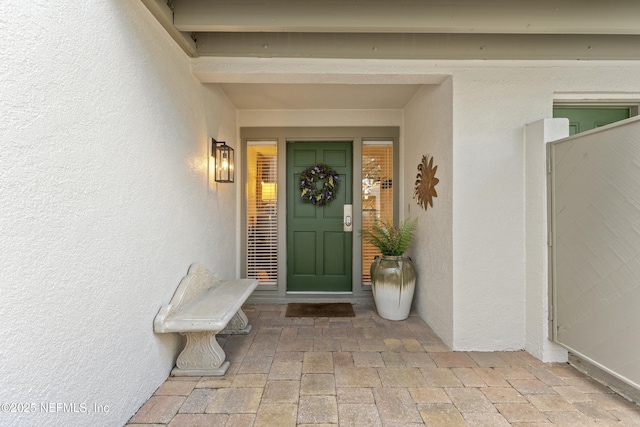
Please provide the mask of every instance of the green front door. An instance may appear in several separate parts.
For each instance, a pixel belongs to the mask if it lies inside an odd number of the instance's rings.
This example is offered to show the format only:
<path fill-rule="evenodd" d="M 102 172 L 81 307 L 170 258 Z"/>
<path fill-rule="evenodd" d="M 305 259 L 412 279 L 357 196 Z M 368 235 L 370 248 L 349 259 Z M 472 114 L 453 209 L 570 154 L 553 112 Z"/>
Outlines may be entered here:
<path fill-rule="evenodd" d="M 352 204 L 352 142 L 287 142 L 287 291 L 323 292 L 343 292 L 352 290 L 352 232 L 344 232 L 344 206 Z M 326 206 L 319 206 L 301 201 L 300 175 L 304 170 L 321 162 L 334 169 L 340 176 L 335 199 Z"/>
<path fill-rule="evenodd" d="M 570 136 L 579 133 L 622 120 L 626 119 L 630 117 L 630 108 L 603 108 L 581 107 L 569 108 L 557 107 L 553 109 L 553 118 L 568 118 L 570 122 Z"/>

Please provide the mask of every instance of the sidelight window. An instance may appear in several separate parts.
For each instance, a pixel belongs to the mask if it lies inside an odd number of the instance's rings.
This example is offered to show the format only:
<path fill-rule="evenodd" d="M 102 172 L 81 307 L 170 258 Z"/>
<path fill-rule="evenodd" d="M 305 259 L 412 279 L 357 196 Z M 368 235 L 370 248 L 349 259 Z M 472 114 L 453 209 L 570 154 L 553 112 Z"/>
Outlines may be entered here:
<path fill-rule="evenodd" d="M 276 285 L 278 261 L 277 246 L 278 231 L 277 222 L 277 196 L 278 192 L 277 177 L 277 146 L 276 141 L 248 141 L 247 146 L 247 154 L 246 223 L 246 277 L 258 279 L 260 285 Z"/>
<path fill-rule="evenodd" d="M 393 141 L 364 141 L 362 149 L 362 228 L 367 230 L 377 220 L 393 220 L 393 202 Z M 380 252 L 370 243 L 362 242 L 362 280 L 364 284 L 371 284 L 369 269 L 371 264 L 376 256 L 380 256 Z"/>

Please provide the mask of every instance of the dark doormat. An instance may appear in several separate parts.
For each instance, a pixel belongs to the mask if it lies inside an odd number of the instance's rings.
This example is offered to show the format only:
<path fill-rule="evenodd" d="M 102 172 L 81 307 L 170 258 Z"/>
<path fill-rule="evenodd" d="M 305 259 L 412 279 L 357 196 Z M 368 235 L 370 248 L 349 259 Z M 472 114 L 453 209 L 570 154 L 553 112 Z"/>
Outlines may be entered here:
<path fill-rule="evenodd" d="M 352 305 L 349 303 L 290 303 L 287 307 L 285 317 L 355 317 L 355 314 Z"/>

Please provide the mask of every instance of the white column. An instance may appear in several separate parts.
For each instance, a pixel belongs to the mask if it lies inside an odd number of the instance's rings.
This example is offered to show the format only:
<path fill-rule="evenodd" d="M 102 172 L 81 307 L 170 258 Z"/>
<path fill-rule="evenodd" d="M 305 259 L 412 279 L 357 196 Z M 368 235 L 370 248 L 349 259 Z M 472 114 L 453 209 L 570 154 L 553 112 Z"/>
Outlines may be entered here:
<path fill-rule="evenodd" d="M 526 338 L 525 349 L 531 354 L 544 362 L 566 362 L 568 357 L 567 351 L 562 347 L 552 342 L 549 336 L 548 318 L 549 308 L 549 267 L 547 181 L 547 143 L 569 136 L 569 126 L 568 119 L 545 119 L 525 126 L 524 168 L 525 178 L 525 250 L 526 272 Z"/>

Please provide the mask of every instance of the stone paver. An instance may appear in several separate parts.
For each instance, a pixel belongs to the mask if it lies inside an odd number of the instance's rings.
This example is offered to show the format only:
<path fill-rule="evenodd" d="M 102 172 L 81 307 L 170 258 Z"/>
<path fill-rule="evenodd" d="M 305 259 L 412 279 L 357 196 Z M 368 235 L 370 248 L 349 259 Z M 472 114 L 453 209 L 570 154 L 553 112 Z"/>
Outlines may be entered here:
<path fill-rule="evenodd" d="M 402 356 L 403 353 L 397 352 L 390 352 L 388 351 L 380 353 L 385 367 L 389 368 L 394 367 L 398 368 L 407 366 L 405 361 Z"/>
<path fill-rule="evenodd" d="M 335 372 L 336 380 L 336 387 L 381 387 L 380 379 L 377 370 L 374 368 L 336 368 Z"/>
<path fill-rule="evenodd" d="M 371 388 L 337 388 L 338 404 L 347 404 L 351 403 L 356 404 L 374 404 L 375 402 Z"/>
<path fill-rule="evenodd" d="M 161 395 L 165 395 L 178 396 L 176 395 L 188 396 L 193 390 L 199 381 L 200 379 L 198 378 L 193 380 L 175 379 L 171 379 L 165 382 L 158 388 L 154 394 L 158 396 Z"/>
<path fill-rule="evenodd" d="M 507 367 L 508 365 L 498 352 L 467 352 L 468 356 L 476 362 L 479 367 Z"/>
<path fill-rule="evenodd" d="M 533 394 L 527 396 L 527 399 L 538 409 L 543 412 L 558 411 L 578 411 L 577 407 L 570 403 L 565 399 L 561 396 L 556 394 Z"/>
<path fill-rule="evenodd" d="M 421 417 L 416 406 L 413 402 L 409 393 L 405 388 L 375 388 L 374 395 L 379 414 L 381 419 L 385 425 L 390 424 L 412 423 L 421 422 Z"/>
<path fill-rule="evenodd" d="M 439 368 L 466 367 L 477 367 L 478 365 L 474 362 L 472 358 L 463 353 L 455 352 L 436 352 L 430 355 L 434 361 Z"/>
<path fill-rule="evenodd" d="M 302 362 L 274 362 L 271 367 L 268 377 L 269 380 L 299 380 L 301 376 L 302 368 Z"/>
<path fill-rule="evenodd" d="M 573 405 L 575 405 L 575 410 L 579 410 L 590 418 L 598 420 L 616 420 L 618 419 L 603 407 L 599 405 L 595 402 L 578 402 Z"/>
<path fill-rule="evenodd" d="M 335 396 L 301 396 L 298 408 L 298 423 L 316 424 L 323 423 L 338 423 L 338 417 L 337 404 Z"/>
<path fill-rule="evenodd" d="M 553 394 L 556 392 L 549 386 L 548 386 L 541 381 L 537 379 L 525 380 L 527 379 L 514 379 L 508 381 L 511 385 L 523 395 L 534 394 Z"/>
<path fill-rule="evenodd" d="M 192 413 L 196 414 L 205 412 L 206 408 L 212 401 L 213 397 L 217 390 L 215 389 L 194 389 L 190 394 L 182 405 L 179 410 L 180 413 Z"/>
<path fill-rule="evenodd" d="M 432 387 L 463 387 L 463 385 L 451 369 L 445 368 L 421 368 L 423 375 L 426 380 L 428 385 Z"/>
<path fill-rule="evenodd" d="M 243 360 L 239 368 L 238 373 L 244 373 L 248 374 L 253 373 L 261 374 L 270 372 L 271 367 L 273 360 L 273 356 L 246 356 Z"/>
<path fill-rule="evenodd" d="M 305 373 L 334 373 L 334 367 L 333 356 L 332 352 L 317 352 L 308 352 L 304 353 L 303 359 L 302 372 Z"/>
<path fill-rule="evenodd" d="M 297 404 L 300 393 L 300 381 L 269 381 L 265 386 L 261 402 L 268 404 L 281 404 L 290 403 Z"/>
<path fill-rule="evenodd" d="M 511 425 L 501 414 L 493 412 L 494 413 L 481 412 L 477 413 L 464 413 L 463 416 L 468 426 L 477 427 L 508 427 Z"/>
<path fill-rule="evenodd" d="M 352 354 L 354 365 L 357 367 L 384 367 L 385 365 L 384 361 L 380 352 L 370 351 L 366 351 L 362 352 L 353 352 Z"/>
<path fill-rule="evenodd" d="M 334 374 L 303 374 L 300 391 L 300 395 L 336 395 L 335 380 Z"/>
<path fill-rule="evenodd" d="M 451 368 L 452 371 L 465 387 L 484 387 L 487 385 L 478 371 L 473 368 Z"/>
<path fill-rule="evenodd" d="M 231 366 L 223 377 L 168 378 L 128 422 L 127 427 L 151 427 L 212 426 L 231 427 L 426 426 L 564 426 L 640 426 L 640 407 L 615 394 L 612 390 L 566 364 L 544 364 L 524 351 L 506 352 L 451 352 L 419 317 L 413 315 L 404 321 L 395 322 L 381 319 L 369 305 L 354 305 L 355 318 L 285 318 L 286 305 L 247 305 L 244 310 L 253 328 L 249 335 L 218 336 Z"/>
<path fill-rule="evenodd" d="M 495 405 L 499 412 L 511 423 L 530 423 L 549 422 L 546 416 L 531 404 L 525 403 L 501 403 Z"/>
<path fill-rule="evenodd" d="M 479 368 L 471 368 L 485 384 L 489 387 L 510 387 L 510 385 L 507 381 L 501 374 L 501 373 L 492 368 L 481 367 Z"/>
<path fill-rule="evenodd" d="M 485 395 L 492 403 L 528 403 L 527 399 L 515 389 L 510 387 L 485 387 L 480 389 Z"/>
<path fill-rule="evenodd" d="M 247 387 L 264 387 L 266 383 L 267 379 L 267 374 L 237 374 L 232 382 L 232 387 L 240 388 Z"/>
<path fill-rule="evenodd" d="M 209 404 L 205 410 L 206 413 L 224 413 L 228 414 L 239 413 L 256 413 L 262 396 L 263 388 L 226 388 L 219 390 L 216 394 L 215 399 Z"/>
<path fill-rule="evenodd" d="M 253 427 L 271 427 L 275 426 L 282 427 L 295 427 L 296 425 L 298 405 L 294 404 L 262 404 L 259 409 Z"/>
<path fill-rule="evenodd" d="M 592 401 L 591 397 L 586 393 L 582 391 L 578 388 L 573 386 L 557 386 L 552 388 L 560 395 L 564 397 L 567 401 L 572 403 L 581 402 L 588 402 Z"/>
<path fill-rule="evenodd" d="M 227 422 L 224 427 L 248 427 L 253 426 L 255 419 L 255 414 L 229 414 Z"/>
<path fill-rule="evenodd" d="M 419 408 L 420 413 L 425 425 L 430 426 L 467 427 L 467 424 L 461 414 L 454 405 L 448 404 L 430 404 L 426 405 L 420 405 Z"/>
<path fill-rule="evenodd" d="M 218 414 L 181 414 L 176 415 L 169 424 L 169 427 L 208 427 L 214 425 L 225 425 L 228 419 L 228 415 Z"/>
<path fill-rule="evenodd" d="M 382 423 L 380 419 L 376 405 L 372 404 L 339 404 L 338 408 L 340 424 L 341 427 L 355 427 L 368 426 L 375 427 L 379 426 L 382 427 Z"/>
<path fill-rule="evenodd" d="M 333 353 L 333 357 L 334 367 L 354 367 L 352 353 L 342 351 L 344 352 L 337 352 Z"/>
<path fill-rule="evenodd" d="M 176 414 L 186 399 L 184 396 L 152 396 L 132 418 L 130 423 L 168 423 Z"/>
<path fill-rule="evenodd" d="M 476 388 L 447 388 L 445 390 L 458 410 L 462 413 L 477 412 L 497 412 L 494 406 L 480 390 Z"/>
<path fill-rule="evenodd" d="M 415 353 L 413 352 L 408 352 L 406 353 L 400 353 L 400 355 L 404 361 L 407 367 L 416 367 L 420 368 L 429 367 L 436 368 L 435 362 L 431 358 L 428 353 L 424 352 Z"/>
<path fill-rule="evenodd" d="M 415 387 L 422 387 L 426 386 L 427 382 L 418 368 L 381 368 L 377 370 L 383 387 L 401 387 L 408 388 Z"/>
<path fill-rule="evenodd" d="M 424 404 L 451 403 L 451 399 L 443 388 L 430 387 L 422 388 L 409 388 L 408 390 L 415 404 Z"/>

